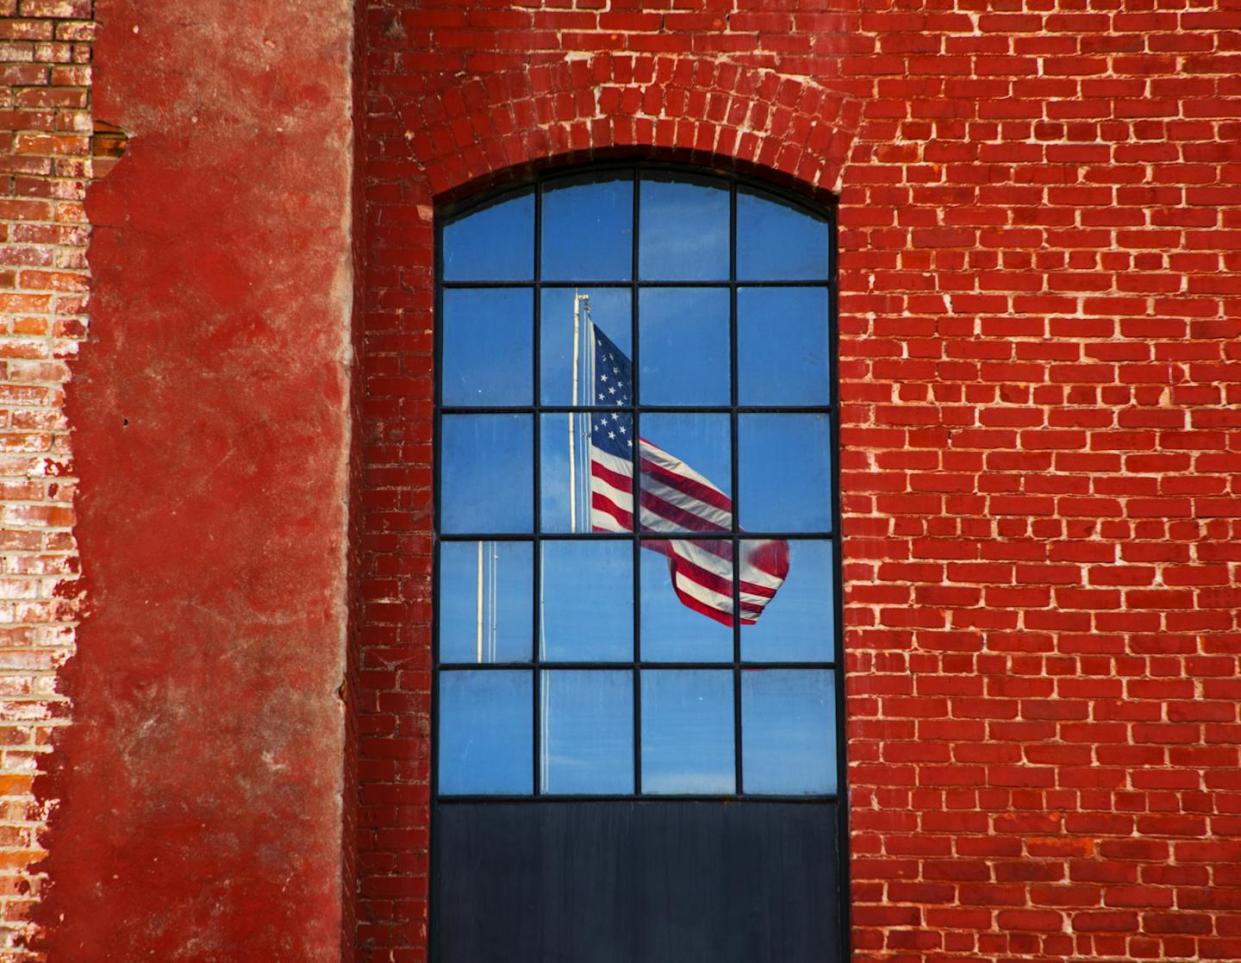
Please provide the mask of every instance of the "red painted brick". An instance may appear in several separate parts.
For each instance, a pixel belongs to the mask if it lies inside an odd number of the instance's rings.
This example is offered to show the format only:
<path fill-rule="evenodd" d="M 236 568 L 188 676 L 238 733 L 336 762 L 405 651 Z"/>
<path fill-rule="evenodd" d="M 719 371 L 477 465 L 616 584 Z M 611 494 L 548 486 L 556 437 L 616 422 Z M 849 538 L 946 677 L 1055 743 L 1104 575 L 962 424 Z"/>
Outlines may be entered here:
<path fill-rule="evenodd" d="M 355 709 L 360 959 L 425 960 L 427 777 L 432 233 L 433 206 L 533 165 L 619 151 L 756 163 L 786 184 L 840 195 L 842 486 L 853 808 L 854 944 L 860 959 L 1241 959 L 1241 911 L 1227 888 L 1241 795 L 1236 769 L 1238 657 L 1238 406 L 1241 402 L 1236 295 L 1241 292 L 1241 185 L 1236 162 L 1234 11 L 1090 7 L 1052 0 L 1035 10 L 984 10 L 954 2 L 933 10 L 714 0 L 492 4 L 385 0 L 361 17 L 357 50 L 358 224 L 357 424 Z M 50 479 L 68 470 L 59 407 L 69 345 L 81 338 L 83 134 L 89 9 L 75 0 L 1 0 L 0 80 L 21 89 L 0 148 L 12 190 L 0 200 L 9 330 L 1 334 L 11 446 L 5 480 L 4 513 L 22 557 L 71 558 L 71 475 L 53 495 Z M 4 599 L 66 652 L 73 607 L 48 595 L 49 575 L 29 599 Z M 30 900 L 0 888 L 0 926 L 16 935 Z M 34 848 L 23 841 L 0 877 L 15 886 Z M 20 597 L 28 573 L 12 572 L 4 584 Z"/>

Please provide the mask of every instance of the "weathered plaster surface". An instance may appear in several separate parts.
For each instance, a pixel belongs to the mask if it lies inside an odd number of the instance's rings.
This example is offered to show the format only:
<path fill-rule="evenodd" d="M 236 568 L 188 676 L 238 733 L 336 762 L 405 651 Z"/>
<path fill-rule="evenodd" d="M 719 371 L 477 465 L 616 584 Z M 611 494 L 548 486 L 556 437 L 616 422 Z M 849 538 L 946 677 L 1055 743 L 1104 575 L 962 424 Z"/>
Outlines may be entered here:
<path fill-rule="evenodd" d="M 59 740 L 39 794 L 59 801 L 48 840 L 50 889 L 39 911 L 40 945 L 54 960 L 338 960 L 340 953 L 341 778 L 345 610 L 344 528 L 348 442 L 348 333 L 350 302 L 350 56 L 352 5 L 345 0 L 183 1 L 99 0 L 94 115 L 131 133 L 126 159 L 89 193 L 92 335 L 74 365 L 69 411 L 81 481 L 77 528 L 89 607 L 62 687 L 73 703 L 73 723 Z"/>

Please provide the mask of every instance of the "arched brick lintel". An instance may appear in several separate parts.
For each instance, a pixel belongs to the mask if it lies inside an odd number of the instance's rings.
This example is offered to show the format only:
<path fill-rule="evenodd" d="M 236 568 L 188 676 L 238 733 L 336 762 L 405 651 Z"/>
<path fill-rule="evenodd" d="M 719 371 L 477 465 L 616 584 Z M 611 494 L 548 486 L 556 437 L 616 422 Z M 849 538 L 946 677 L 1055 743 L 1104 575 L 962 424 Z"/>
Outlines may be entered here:
<path fill-rule="evenodd" d="M 860 101 L 806 78 L 717 59 L 654 55 L 645 57 L 600 55 L 472 78 L 459 86 L 426 94 L 402 111 L 410 151 L 426 173 L 427 185 L 437 201 L 451 200 L 534 168 L 611 157 L 655 156 L 737 169 L 813 193 L 834 193 L 861 115 Z"/>

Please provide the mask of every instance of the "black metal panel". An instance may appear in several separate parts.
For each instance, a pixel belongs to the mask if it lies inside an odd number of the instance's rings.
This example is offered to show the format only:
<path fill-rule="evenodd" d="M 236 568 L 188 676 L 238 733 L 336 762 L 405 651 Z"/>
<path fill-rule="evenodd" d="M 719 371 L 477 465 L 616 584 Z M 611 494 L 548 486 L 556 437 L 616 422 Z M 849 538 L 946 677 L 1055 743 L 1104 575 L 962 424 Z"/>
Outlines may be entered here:
<path fill-rule="evenodd" d="M 437 863 L 431 904 L 434 963 L 840 963 L 841 937 L 837 803 L 674 801 L 646 800 L 495 803 L 440 803 L 435 808 Z"/>

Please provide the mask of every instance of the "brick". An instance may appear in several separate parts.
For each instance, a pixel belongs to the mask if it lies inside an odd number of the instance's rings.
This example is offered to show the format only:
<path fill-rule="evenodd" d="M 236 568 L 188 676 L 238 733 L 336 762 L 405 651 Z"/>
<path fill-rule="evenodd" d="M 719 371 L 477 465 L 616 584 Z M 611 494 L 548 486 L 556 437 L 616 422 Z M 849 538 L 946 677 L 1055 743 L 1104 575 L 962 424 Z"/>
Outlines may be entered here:
<path fill-rule="evenodd" d="M 0 641 L 0 693 L 23 700 L 0 704 L 0 726 L 19 726 L 21 740 L 3 739 L 12 748 L 0 760 L 0 795 L 5 802 L 0 834 L 6 898 L 0 899 L 0 927 L 11 934 L 24 928 L 40 889 L 34 863 L 46 854 L 32 847 L 33 834 L 13 833 L 12 820 L 42 828 L 44 816 L 32 792 L 35 759 L 17 750 L 24 745 L 46 746 L 63 710 L 46 683 L 72 649 L 76 601 L 54 602 L 56 598 L 76 600 L 76 551 L 71 541 L 56 536 L 74 523 L 72 475 L 49 466 L 66 464 L 62 407 L 68 368 L 49 359 L 74 353 L 70 324 L 81 325 L 80 306 L 46 292 L 85 291 L 84 234 L 60 231 L 55 222 L 86 222 L 82 204 L 85 181 L 74 174 L 85 161 L 85 141 L 77 132 L 86 121 L 87 86 L 48 87 L 50 62 L 61 55 L 53 43 L 56 18 L 74 13 L 85 20 L 91 16 L 90 4 L 5 0 L 0 6 L 0 110 L 7 133 L 0 135 L 0 157 L 7 172 L 0 202 L 0 262 L 20 270 L 0 270 L 0 304 L 9 312 L 0 326 L 0 380 L 0 422 L 9 430 L 0 440 L 0 448 L 23 459 L 0 456 L 0 516 L 10 565 L 0 577 L 0 605 L 6 609 L 5 623 L 25 622 L 31 627 Z M 58 262 L 73 267 L 28 275 L 29 268 L 52 266 Z M 32 954 L 13 949 L 13 960 L 34 959 Z M 45 475 L 59 474 L 55 484 L 46 484 Z M 9 899 L 19 893 L 31 899 Z"/>
<path fill-rule="evenodd" d="M 443 197 L 559 154 L 665 144 L 763 163 L 840 197 L 844 553 L 850 598 L 845 641 L 851 697 L 855 953 L 919 963 L 938 958 L 1241 959 L 1238 908 L 1213 878 L 1237 861 L 1224 814 L 1238 812 L 1236 691 L 1203 689 L 1236 679 L 1237 447 L 1241 376 L 1235 317 L 1241 242 L 1236 154 L 1234 10 L 1081 6 L 1054 0 L 1035 8 L 821 11 L 821 4 L 576 2 L 462 6 L 436 0 L 365 17 L 358 26 L 368 68 L 363 139 L 367 300 L 360 319 L 362 450 L 359 635 L 362 822 L 360 935 L 376 958 L 421 959 L 426 909 L 426 770 L 395 768 L 426 750 L 429 536 L 432 234 L 423 214 Z M 81 304 L 84 136 L 76 118 L 88 101 L 83 52 L 94 33 L 86 0 L 0 0 L 8 137 L 0 142 L 13 191 L 0 198 L 5 303 L 14 317 L 0 345 L 8 377 L 0 403 L 10 455 L 67 462 L 57 421 Z M 2 508 L 25 552 L 72 558 L 70 543 L 43 544 L 73 522 L 71 502 L 44 502 L 13 486 Z M 0 924 L 18 925 L 24 901 L 0 902 Z M 0 591 L 21 594 L 30 580 L 6 571 Z M 29 461 L 14 462 L 0 480 L 25 482 Z M 26 675 L 0 661 L 0 689 Z M 1155 878 L 1185 868 L 1205 870 L 1205 879 Z M 15 845 L 14 878 L 33 879 Z M 30 785 L 13 782 L 11 799 L 25 806 Z M 69 624 L 43 612 L 41 627 Z"/>

